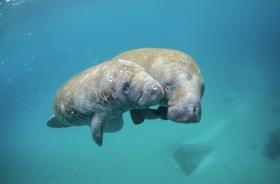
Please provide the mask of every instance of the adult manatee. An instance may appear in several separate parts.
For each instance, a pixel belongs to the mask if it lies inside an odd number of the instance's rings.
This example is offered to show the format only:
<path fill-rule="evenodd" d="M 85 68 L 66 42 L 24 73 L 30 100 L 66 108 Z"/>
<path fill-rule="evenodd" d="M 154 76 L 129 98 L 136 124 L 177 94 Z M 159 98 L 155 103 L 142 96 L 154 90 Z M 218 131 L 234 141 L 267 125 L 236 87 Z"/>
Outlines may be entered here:
<path fill-rule="evenodd" d="M 132 109 L 148 108 L 150 106 L 158 104 L 164 94 L 163 90 L 160 84 L 152 77 L 140 66 L 131 61 L 120 59 L 114 59 L 90 68 L 77 75 L 64 84 L 58 91 L 54 100 L 53 107 L 54 115 L 48 120 L 47 125 L 54 128 L 64 127 L 86 125 L 90 125 L 94 141 L 100 146 L 102 145 L 103 135 L 103 130 L 108 132 L 117 131 L 121 128 L 123 124 L 122 113 Z"/>
<path fill-rule="evenodd" d="M 143 110 L 131 110 L 131 116 L 135 124 L 142 123 L 146 117 L 146 119 L 156 119 L 154 118 L 168 119 L 177 122 L 187 123 L 200 121 L 201 117 L 201 100 L 204 90 L 204 81 L 200 69 L 193 59 L 188 55 L 180 51 L 168 49 L 156 48 L 144 48 L 127 51 L 115 57 L 119 59 L 126 59 L 134 62 L 144 67 L 146 71 L 160 83 L 164 90 L 164 98 L 161 99 L 159 108 L 157 110 L 148 108 Z"/>

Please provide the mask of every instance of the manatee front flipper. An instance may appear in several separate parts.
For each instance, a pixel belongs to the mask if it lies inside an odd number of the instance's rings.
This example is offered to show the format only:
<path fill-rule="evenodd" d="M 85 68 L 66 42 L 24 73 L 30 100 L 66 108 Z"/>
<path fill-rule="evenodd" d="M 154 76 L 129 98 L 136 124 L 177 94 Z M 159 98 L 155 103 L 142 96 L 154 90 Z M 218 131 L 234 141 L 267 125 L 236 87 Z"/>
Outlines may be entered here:
<path fill-rule="evenodd" d="M 110 132 L 116 132 L 122 129 L 124 123 L 123 120 L 123 116 L 121 115 L 119 116 L 118 116 L 115 118 L 111 119 L 106 122 L 104 126 L 104 130 L 103 131 L 107 133 Z"/>
<path fill-rule="evenodd" d="M 134 110 L 130 110 L 130 114 L 132 119 L 134 123 L 135 124 L 139 124 L 143 123 L 145 119 L 156 119 L 161 117 L 161 112 L 155 109 L 132 109 Z"/>
<path fill-rule="evenodd" d="M 168 108 L 167 107 L 159 106 L 157 110 L 159 111 L 156 113 L 160 114 L 160 119 L 164 120 L 168 120 L 167 116 Z"/>
<path fill-rule="evenodd" d="M 102 146 L 103 136 L 103 131 L 106 120 L 107 119 L 105 119 L 100 116 L 101 115 L 95 114 L 92 119 L 91 125 L 92 135 L 93 139 L 97 145 Z"/>
<path fill-rule="evenodd" d="M 70 127 L 67 125 L 65 125 L 60 122 L 55 116 L 56 115 L 52 115 L 47 122 L 47 126 L 54 128 L 59 128 Z"/>
<path fill-rule="evenodd" d="M 139 124 L 143 122 L 144 122 L 145 118 L 142 114 L 141 111 L 142 110 L 135 109 L 134 110 L 130 110 L 130 114 L 133 122 L 135 124 Z"/>
<path fill-rule="evenodd" d="M 134 123 L 135 124 L 139 124 L 143 123 L 145 119 L 157 119 L 159 118 L 163 120 L 168 120 L 167 115 L 168 108 L 167 107 L 159 106 L 158 109 L 136 109 L 130 110 L 130 114 L 132 119 Z"/>

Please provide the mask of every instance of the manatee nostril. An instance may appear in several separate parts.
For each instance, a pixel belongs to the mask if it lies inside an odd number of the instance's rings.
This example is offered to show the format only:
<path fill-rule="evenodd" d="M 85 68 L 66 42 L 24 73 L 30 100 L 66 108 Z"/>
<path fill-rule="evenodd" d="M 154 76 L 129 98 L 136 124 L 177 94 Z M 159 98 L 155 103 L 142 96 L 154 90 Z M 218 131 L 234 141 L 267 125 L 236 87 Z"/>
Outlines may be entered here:
<path fill-rule="evenodd" d="M 187 106 L 187 108 L 188 112 L 194 115 L 200 115 L 201 113 L 201 107 L 200 106 L 196 106 L 190 105 L 191 106 Z"/>
<path fill-rule="evenodd" d="M 185 122 L 199 122 L 201 118 L 201 106 L 199 105 L 190 105 L 186 107 L 186 111 L 187 121 Z"/>
<path fill-rule="evenodd" d="M 187 108 L 188 112 L 194 112 L 194 109 L 196 109 L 192 106 L 188 106 Z"/>
<path fill-rule="evenodd" d="M 158 87 L 154 85 L 152 87 L 151 94 L 156 94 L 157 90 L 158 92 Z"/>
<path fill-rule="evenodd" d="M 157 85 L 152 85 L 151 87 L 150 94 L 153 95 L 159 95 L 161 92 L 161 88 Z"/>
<path fill-rule="evenodd" d="M 201 112 L 201 107 L 196 107 L 196 112 L 200 112 L 199 113 Z"/>

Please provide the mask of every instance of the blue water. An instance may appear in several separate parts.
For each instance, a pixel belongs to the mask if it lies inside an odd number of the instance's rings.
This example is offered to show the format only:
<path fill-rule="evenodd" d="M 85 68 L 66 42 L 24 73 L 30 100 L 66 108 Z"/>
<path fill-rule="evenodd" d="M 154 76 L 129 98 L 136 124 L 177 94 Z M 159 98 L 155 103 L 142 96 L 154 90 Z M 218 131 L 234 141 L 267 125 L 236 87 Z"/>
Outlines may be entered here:
<path fill-rule="evenodd" d="M 280 0 L 226 0 L 222 1 L 192 0 L 143 0 L 139 1 L 127 0 L 85 0 L 81 1 L 67 0 L 63 1 L 49 0 L 0 0 L 0 7 L 0 127 L 0 184 L 63 184 L 105 184 L 110 183 L 159 184 L 193 184 L 216 183 L 239 184 L 280 184 L 280 156 L 274 159 L 267 158 L 264 154 L 270 133 L 280 127 L 280 85 L 279 81 L 280 51 Z M 100 149 L 92 140 L 89 127 L 74 127 L 62 129 L 54 129 L 47 127 L 45 123 L 52 113 L 52 103 L 56 90 L 67 80 L 84 69 L 109 59 L 126 50 L 142 47 L 161 47 L 181 50 L 191 55 L 202 69 L 206 87 L 202 102 L 203 110 L 201 123 L 195 124 L 179 124 L 169 121 L 149 120 L 140 125 L 133 125 L 128 113 L 124 113 L 125 125 L 121 131 L 105 135 L 104 144 Z M 186 143 L 210 145 L 212 149 L 194 172 L 186 176 L 172 159 L 172 155 L 178 146 Z"/>

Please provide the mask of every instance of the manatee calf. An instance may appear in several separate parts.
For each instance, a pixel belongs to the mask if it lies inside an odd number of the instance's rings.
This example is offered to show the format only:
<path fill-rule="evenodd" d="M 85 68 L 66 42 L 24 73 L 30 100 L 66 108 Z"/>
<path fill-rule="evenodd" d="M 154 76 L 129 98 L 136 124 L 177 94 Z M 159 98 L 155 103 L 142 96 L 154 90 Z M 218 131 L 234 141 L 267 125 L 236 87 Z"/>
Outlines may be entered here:
<path fill-rule="evenodd" d="M 54 115 L 48 120 L 47 125 L 54 128 L 64 127 L 86 125 L 90 125 L 92 130 L 92 135 L 95 142 L 100 146 L 102 145 L 103 135 L 103 131 L 111 132 L 118 131 L 123 125 L 122 113 L 134 109 L 148 108 L 150 106 L 158 104 L 163 97 L 164 93 L 161 85 L 140 66 L 131 61 L 120 59 L 112 59 L 114 60 L 107 61 L 86 70 L 71 79 L 62 86 L 58 91 L 54 100 L 53 107 Z"/>
<path fill-rule="evenodd" d="M 188 55 L 180 51 L 167 49 L 155 48 L 144 48 L 142 49 L 138 49 L 132 50 L 122 53 L 114 58 L 130 60 L 144 67 L 146 71 L 160 83 L 164 90 L 164 98 L 161 99 L 159 108 L 157 109 L 131 110 L 131 116 L 135 124 L 142 123 L 146 119 L 156 119 L 154 118 L 168 119 L 177 122 L 187 123 L 200 121 L 201 117 L 201 100 L 204 90 L 204 83 L 200 69 L 192 58 Z"/>

